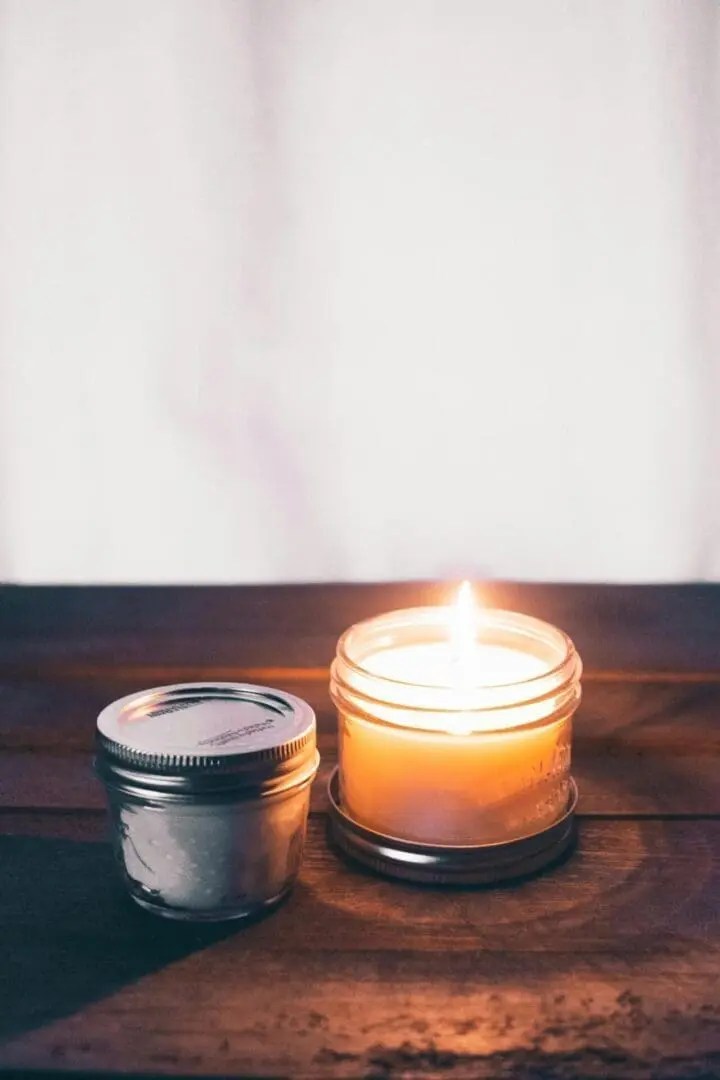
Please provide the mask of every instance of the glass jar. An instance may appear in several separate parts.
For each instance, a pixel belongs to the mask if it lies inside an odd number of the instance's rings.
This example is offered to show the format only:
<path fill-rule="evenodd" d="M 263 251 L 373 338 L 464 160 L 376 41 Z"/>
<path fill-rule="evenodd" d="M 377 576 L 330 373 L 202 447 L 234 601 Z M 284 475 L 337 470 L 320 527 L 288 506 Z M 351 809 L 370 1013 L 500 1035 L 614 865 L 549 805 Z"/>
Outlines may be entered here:
<path fill-rule="evenodd" d="M 175 919 L 213 921 L 248 917 L 278 903 L 290 891 L 301 866 L 312 782 L 318 767 L 314 713 L 308 704 L 291 695 L 265 687 L 231 683 L 190 683 L 156 688 L 133 694 L 107 706 L 98 717 L 96 771 L 106 790 L 115 852 L 131 897 L 146 910 Z"/>
<path fill-rule="evenodd" d="M 339 811 L 363 831 L 412 845 L 475 846 L 508 844 L 549 830 L 566 815 L 573 793 L 570 776 L 572 718 L 580 699 L 581 661 L 571 641 L 562 631 L 534 617 L 497 610 L 474 609 L 465 657 L 456 677 L 447 678 L 453 667 L 447 661 L 449 608 L 435 607 L 394 611 L 352 626 L 340 639 L 331 672 L 331 693 L 339 716 Z M 404 859 L 417 858 L 416 849 L 406 849 Z"/>

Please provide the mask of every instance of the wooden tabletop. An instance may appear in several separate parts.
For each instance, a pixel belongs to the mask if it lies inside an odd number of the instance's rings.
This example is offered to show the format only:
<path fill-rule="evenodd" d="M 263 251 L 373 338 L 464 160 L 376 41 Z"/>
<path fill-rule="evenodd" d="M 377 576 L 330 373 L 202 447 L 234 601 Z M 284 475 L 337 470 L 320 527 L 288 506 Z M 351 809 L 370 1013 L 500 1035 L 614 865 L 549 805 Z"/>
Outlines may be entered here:
<path fill-rule="evenodd" d="M 504 1078 L 518 1076 L 682 1077 L 720 1075 L 720 587 L 487 586 L 479 588 L 485 602 L 545 617 L 570 633 L 585 661 L 584 700 L 576 723 L 573 771 L 582 792 L 579 849 L 561 868 L 529 882 L 496 890 L 445 890 L 386 882 L 342 863 L 326 846 L 324 785 L 335 758 L 335 719 L 327 694 L 328 669 L 338 634 L 357 619 L 398 607 L 446 601 L 446 589 L 417 585 L 213 588 L 1 588 L 0 593 L 0 1071 L 225 1076 Z M 106 842 L 102 792 L 90 772 L 94 723 L 101 705 L 132 690 L 169 682 L 207 678 L 253 681 L 288 689 L 309 701 L 317 711 L 323 767 L 314 791 L 307 855 L 295 893 L 276 913 L 253 925 L 199 929 L 165 922 L 135 908 L 121 889 Z"/>

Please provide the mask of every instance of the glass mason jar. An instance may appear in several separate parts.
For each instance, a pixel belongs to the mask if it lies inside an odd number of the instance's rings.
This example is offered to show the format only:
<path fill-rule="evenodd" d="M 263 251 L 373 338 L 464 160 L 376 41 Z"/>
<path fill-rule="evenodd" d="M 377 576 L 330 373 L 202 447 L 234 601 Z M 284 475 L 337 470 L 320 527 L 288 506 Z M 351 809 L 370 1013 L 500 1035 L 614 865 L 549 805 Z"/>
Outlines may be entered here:
<path fill-rule="evenodd" d="M 447 663 L 449 608 L 430 607 L 395 611 L 354 625 L 340 638 L 331 672 L 331 693 L 339 716 L 339 810 L 354 827 L 410 844 L 464 846 L 505 845 L 550 829 L 567 813 L 573 786 L 570 778 L 572 718 L 580 699 L 581 661 L 570 639 L 560 630 L 536 618 L 505 611 L 473 609 L 468 652 L 456 678 L 447 678 L 453 666 Z M 414 848 L 404 853 L 405 860 L 419 857 Z"/>
<path fill-rule="evenodd" d="M 293 886 L 301 865 L 312 781 L 318 768 L 314 714 L 309 705 L 294 696 L 263 687 L 229 683 L 191 683 L 157 688 L 133 694 L 109 705 L 98 717 L 96 772 L 106 789 L 115 852 L 132 899 L 147 910 L 174 919 L 213 921 L 248 917 L 278 903 Z"/>

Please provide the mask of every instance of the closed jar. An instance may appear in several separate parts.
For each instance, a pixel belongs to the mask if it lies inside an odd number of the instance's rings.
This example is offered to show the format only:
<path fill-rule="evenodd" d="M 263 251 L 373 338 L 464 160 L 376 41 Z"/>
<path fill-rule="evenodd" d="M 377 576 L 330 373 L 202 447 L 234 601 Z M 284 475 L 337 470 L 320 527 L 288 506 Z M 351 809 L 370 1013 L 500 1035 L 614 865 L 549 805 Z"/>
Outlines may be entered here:
<path fill-rule="evenodd" d="M 309 809 L 310 789 L 319 764 L 314 713 L 308 704 L 294 696 L 270 688 L 236 683 L 191 683 L 161 687 L 134 693 L 107 706 L 98 717 L 95 770 L 106 791 L 114 849 L 126 885 L 133 900 L 145 909 L 168 918 L 199 921 L 216 921 L 249 917 L 277 904 L 291 889 L 300 871 Z"/>

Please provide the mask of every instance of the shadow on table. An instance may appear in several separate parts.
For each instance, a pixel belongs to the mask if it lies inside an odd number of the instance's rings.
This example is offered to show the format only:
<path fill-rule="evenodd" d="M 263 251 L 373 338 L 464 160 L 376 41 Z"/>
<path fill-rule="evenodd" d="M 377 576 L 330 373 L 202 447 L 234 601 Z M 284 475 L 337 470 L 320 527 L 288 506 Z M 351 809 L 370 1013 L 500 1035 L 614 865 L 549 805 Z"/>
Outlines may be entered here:
<path fill-rule="evenodd" d="M 123 891 L 109 844 L 20 836 L 0 836 L 0 1041 L 70 1014 L 175 961 L 231 935 L 238 929 L 236 924 L 196 926 L 160 919 L 137 908 Z"/>

